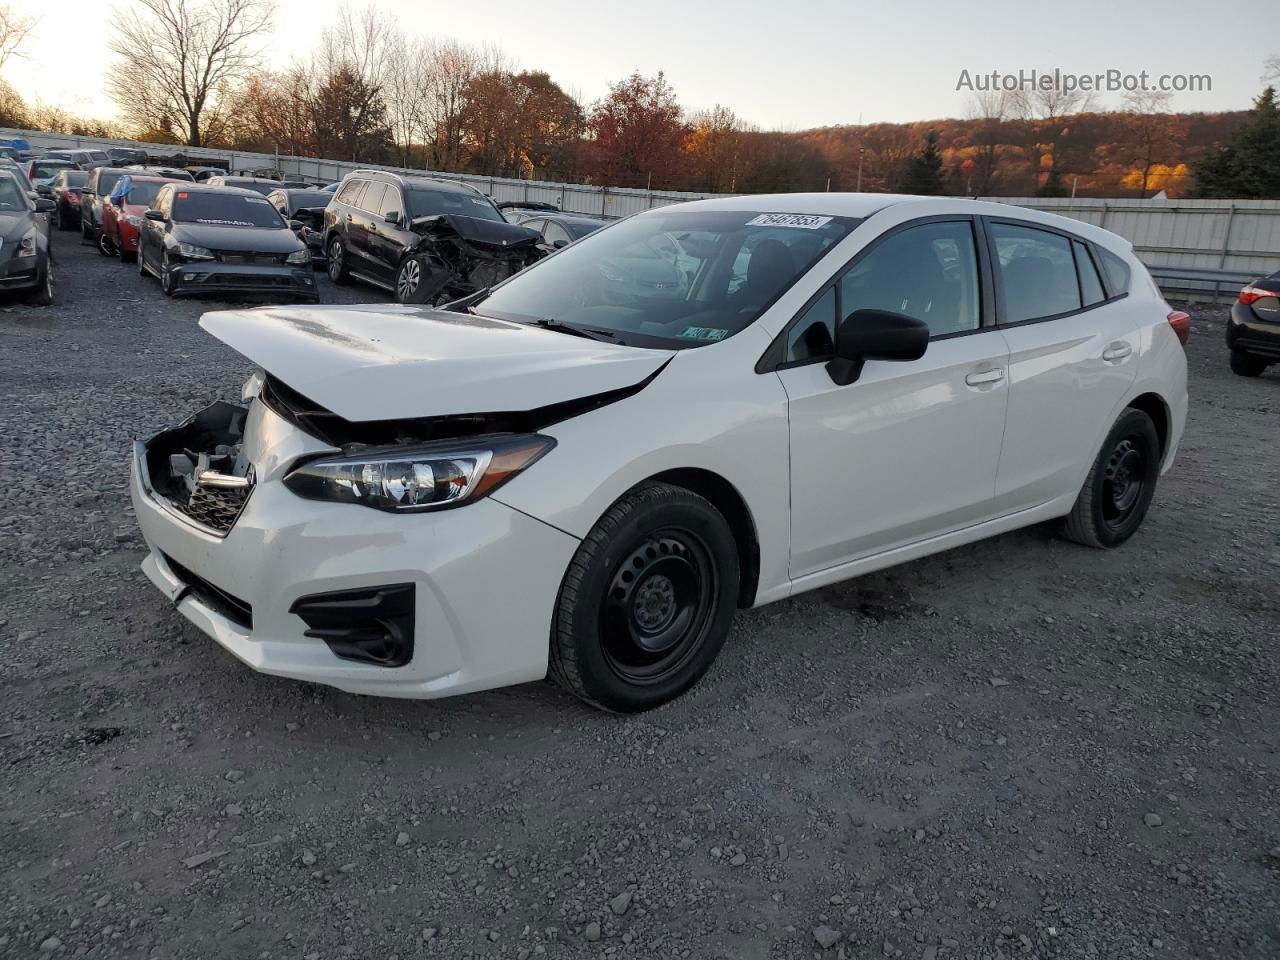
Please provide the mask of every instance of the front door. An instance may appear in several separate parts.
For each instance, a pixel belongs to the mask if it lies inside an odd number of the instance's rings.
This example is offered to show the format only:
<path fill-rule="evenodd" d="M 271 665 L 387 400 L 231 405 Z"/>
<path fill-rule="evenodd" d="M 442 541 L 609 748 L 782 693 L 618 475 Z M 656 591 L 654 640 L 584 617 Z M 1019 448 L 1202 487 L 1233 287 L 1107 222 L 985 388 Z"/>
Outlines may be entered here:
<path fill-rule="evenodd" d="M 777 372 L 788 395 L 792 518 L 790 572 L 793 580 L 845 563 L 972 525 L 994 516 L 992 502 L 1006 414 L 1008 349 L 1001 333 L 994 326 L 974 226 L 969 218 L 908 223 L 871 244 L 813 304 L 788 334 L 788 360 Z M 829 355 L 837 320 L 861 309 L 889 310 L 927 321 L 932 336 L 924 357 L 910 362 L 867 361 L 857 381 L 844 386 L 834 384 L 822 361 Z"/>

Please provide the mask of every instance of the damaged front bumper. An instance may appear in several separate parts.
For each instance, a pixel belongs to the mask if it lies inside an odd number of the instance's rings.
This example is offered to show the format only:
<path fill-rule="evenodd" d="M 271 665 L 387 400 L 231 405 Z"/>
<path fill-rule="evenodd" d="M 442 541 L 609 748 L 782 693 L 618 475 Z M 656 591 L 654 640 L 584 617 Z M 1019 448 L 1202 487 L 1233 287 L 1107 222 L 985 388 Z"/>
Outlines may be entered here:
<path fill-rule="evenodd" d="M 573 537 L 487 497 L 455 510 L 407 515 L 389 514 L 356 505 L 302 500 L 282 480 L 297 463 L 335 450 L 255 401 L 247 408 L 217 403 L 176 428 L 134 446 L 130 495 L 149 552 L 141 569 L 187 619 L 256 671 L 325 684 L 355 693 L 416 698 L 445 696 L 537 679 L 545 675 L 549 631 L 560 580 L 579 542 Z M 226 477 L 248 478 L 247 491 L 229 523 L 212 524 L 189 500 L 209 484 L 186 480 L 196 476 L 217 486 Z M 369 613 L 357 623 L 348 614 L 354 606 Z M 365 643 L 373 630 L 384 631 L 372 644 Z"/>
<path fill-rule="evenodd" d="M 319 302 L 319 293 L 311 266 L 299 267 L 280 265 L 239 264 L 214 261 L 198 261 L 174 265 L 169 268 L 169 283 L 174 295 L 210 293 L 264 293 L 285 295 L 315 302 Z"/>

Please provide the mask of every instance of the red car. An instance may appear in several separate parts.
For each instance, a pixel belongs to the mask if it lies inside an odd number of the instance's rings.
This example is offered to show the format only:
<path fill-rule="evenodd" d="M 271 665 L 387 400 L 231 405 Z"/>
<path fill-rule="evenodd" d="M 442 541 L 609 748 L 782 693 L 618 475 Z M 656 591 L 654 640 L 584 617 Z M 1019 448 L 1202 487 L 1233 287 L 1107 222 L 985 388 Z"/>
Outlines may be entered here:
<path fill-rule="evenodd" d="M 111 256 L 119 255 L 123 261 L 134 261 L 137 256 L 139 231 L 145 211 L 150 208 L 161 186 L 174 180 L 170 178 L 148 175 L 125 175 L 118 180 L 102 210 L 102 227 L 99 238 L 99 249 L 104 255 Z"/>

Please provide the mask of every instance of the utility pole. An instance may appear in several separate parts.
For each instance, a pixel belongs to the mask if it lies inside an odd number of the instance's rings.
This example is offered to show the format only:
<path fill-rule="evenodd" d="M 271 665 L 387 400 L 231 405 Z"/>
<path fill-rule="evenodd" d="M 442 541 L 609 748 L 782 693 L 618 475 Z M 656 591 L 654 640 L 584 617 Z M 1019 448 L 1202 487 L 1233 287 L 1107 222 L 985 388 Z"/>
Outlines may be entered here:
<path fill-rule="evenodd" d="M 856 192 L 861 192 L 864 155 L 865 153 L 865 147 L 860 145 L 859 150 L 859 159 L 856 186 Z"/>

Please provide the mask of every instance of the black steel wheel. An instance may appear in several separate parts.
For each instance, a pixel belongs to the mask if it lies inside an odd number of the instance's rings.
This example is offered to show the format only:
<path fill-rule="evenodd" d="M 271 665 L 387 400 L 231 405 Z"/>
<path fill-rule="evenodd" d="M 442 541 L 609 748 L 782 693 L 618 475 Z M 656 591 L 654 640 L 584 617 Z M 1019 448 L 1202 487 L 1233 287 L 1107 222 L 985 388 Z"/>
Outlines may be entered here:
<path fill-rule="evenodd" d="M 1117 421 L 1110 432 L 1083 485 L 1075 504 L 1063 523 L 1062 532 L 1069 539 L 1093 547 L 1114 547 L 1128 539 L 1140 526 L 1150 505 L 1158 479 L 1162 452 L 1159 436 L 1149 414 L 1130 407 Z"/>
<path fill-rule="evenodd" d="M 558 683 L 598 708 L 624 713 L 646 710 L 673 699 L 695 684 L 711 665 L 727 635 L 738 599 L 739 571 L 737 544 L 726 520 L 709 501 L 687 489 L 649 481 L 631 490 L 610 507 L 579 546 L 562 583 L 551 640 L 550 674 Z"/>

